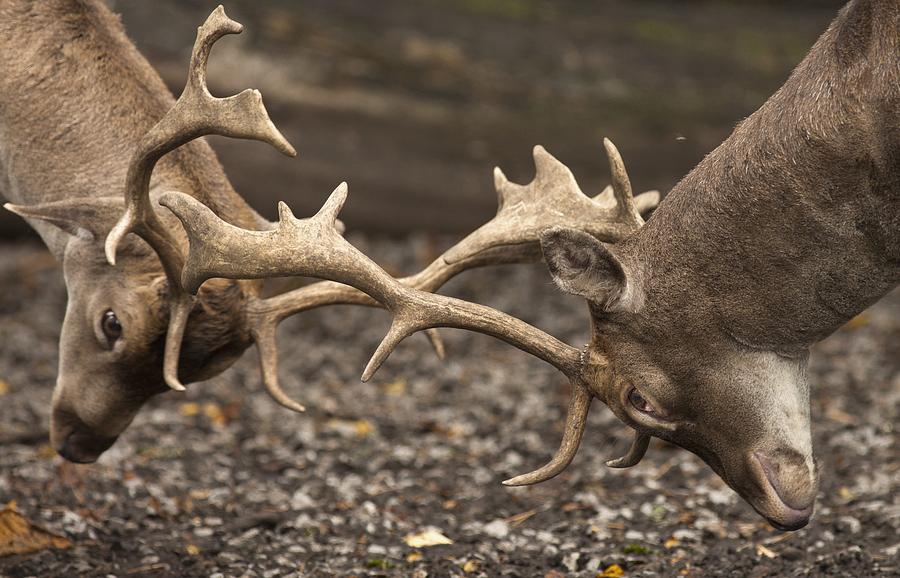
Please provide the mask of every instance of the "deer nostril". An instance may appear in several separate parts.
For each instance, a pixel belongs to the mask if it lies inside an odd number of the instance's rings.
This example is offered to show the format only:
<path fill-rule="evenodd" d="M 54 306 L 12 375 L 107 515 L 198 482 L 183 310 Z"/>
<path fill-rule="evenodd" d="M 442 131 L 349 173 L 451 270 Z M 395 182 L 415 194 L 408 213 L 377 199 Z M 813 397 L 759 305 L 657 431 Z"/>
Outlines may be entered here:
<path fill-rule="evenodd" d="M 768 482 L 781 502 L 789 508 L 799 513 L 810 511 L 815 500 L 816 484 L 815 475 L 809 470 L 804 459 L 799 454 L 774 461 L 759 452 L 755 452 L 754 456 L 760 464 Z"/>
<path fill-rule="evenodd" d="M 51 441 L 58 454 L 67 460 L 76 463 L 91 463 L 96 461 L 102 453 L 114 443 L 117 438 L 97 435 L 73 412 L 58 407 L 53 410 L 51 429 Z"/>
<path fill-rule="evenodd" d="M 56 449 L 58 454 L 67 460 L 76 463 L 93 463 L 116 441 L 116 437 L 108 438 L 110 437 L 97 436 L 87 432 L 77 431 L 72 431 L 62 442 Z"/>

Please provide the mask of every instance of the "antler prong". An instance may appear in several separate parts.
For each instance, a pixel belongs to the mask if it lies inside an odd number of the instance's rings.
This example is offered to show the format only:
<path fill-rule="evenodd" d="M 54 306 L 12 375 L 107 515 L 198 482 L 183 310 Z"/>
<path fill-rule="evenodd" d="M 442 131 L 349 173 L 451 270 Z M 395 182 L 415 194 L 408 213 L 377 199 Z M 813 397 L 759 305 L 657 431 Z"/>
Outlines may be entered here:
<path fill-rule="evenodd" d="M 190 312 L 193 306 L 194 300 L 193 296 L 187 293 L 181 292 L 171 296 L 169 321 L 164 348 L 163 375 L 165 383 L 172 389 L 178 391 L 186 391 L 185 387 L 178 378 L 178 365 L 183 337 L 186 327 Z"/>
<path fill-rule="evenodd" d="M 610 139 L 604 138 L 603 142 L 609 161 L 612 180 L 613 195 L 617 202 L 617 208 L 620 215 L 633 221 L 636 227 L 640 227 L 644 222 L 636 206 L 632 191 L 631 183 L 621 156 L 617 148 Z"/>
<path fill-rule="evenodd" d="M 507 486 L 516 486 L 531 485 L 551 479 L 560 473 L 570 464 L 578 449 L 586 426 L 587 417 L 590 407 L 592 396 L 584 386 L 573 382 L 573 388 L 567 412 L 564 434 L 559 448 L 551 460 L 544 466 L 532 472 L 515 477 L 501 482 Z"/>
<path fill-rule="evenodd" d="M 256 344 L 259 355 L 263 382 L 267 391 L 276 402 L 290 410 L 301 413 L 306 411 L 306 407 L 289 397 L 280 386 L 278 374 L 278 353 L 276 337 L 276 327 L 274 323 L 266 323 L 256 326 L 252 331 L 252 336 Z"/>
<path fill-rule="evenodd" d="M 609 460 L 605 462 L 608 467 L 617 468 L 626 468 L 631 467 L 639 463 L 648 449 L 651 436 L 647 434 L 635 431 L 631 444 L 626 454 L 619 458 Z"/>
<path fill-rule="evenodd" d="M 337 233 L 336 225 L 338 221 L 338 216 L 343 207 L 348 195 L 348 184 L 342 181 L 333 191 L 329 196 L 325 203 L 312 219 L 324 222 L 329 225 L 334 226 Z"/>

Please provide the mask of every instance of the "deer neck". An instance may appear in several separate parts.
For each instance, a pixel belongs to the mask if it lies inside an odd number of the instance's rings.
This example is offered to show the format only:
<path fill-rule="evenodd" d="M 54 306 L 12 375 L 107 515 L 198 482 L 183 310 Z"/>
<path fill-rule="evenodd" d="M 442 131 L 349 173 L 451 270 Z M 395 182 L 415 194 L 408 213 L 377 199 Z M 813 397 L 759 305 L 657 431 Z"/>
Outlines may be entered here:
<path fill-rule="evenodd" d="M 647 301 L 654 313 L 673 321 L 691 316 L 700 331 L 726 333 L 745 345 L 796 354 L 826 336 L 900 283 L 900 34 L 897 3 L 866 1 L 848 4 L 782 88 L 672 190 L 642 231 L 624 245 L 635 262 L 640 261 L 648 276 Z"/>
<path fill-rule="evenodd" d="M 0 192 L 14 203 L 33 204 L 83 197 L 122 197 L 128 163 L 141 137 L 163 116 L 175 101 L 161 79 L 125 35 L 120 22 L 100 1 L 53 0 L 39 3 L 22 0 L 7 0 L 0 7 Z M 154 188 L 181 190 L 201 200 L 229 222 L 257 229 L 262 221 L 232 188 L 211 149 L 205 142 L 194 142 L 165 157 L 153 177 Z M 35 227 L 51 250 L 61 259 L 69 236 L 50 225 L 35 222 Z"/>

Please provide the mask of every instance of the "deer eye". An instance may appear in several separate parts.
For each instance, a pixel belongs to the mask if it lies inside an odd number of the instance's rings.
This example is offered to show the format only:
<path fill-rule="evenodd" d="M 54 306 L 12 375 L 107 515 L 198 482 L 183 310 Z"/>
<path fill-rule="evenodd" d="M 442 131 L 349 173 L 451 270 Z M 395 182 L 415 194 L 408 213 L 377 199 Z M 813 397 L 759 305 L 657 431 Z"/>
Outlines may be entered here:
<path fill-rule="evenodd" d="M 632 388 L 628 395 L 628 399 L 632 406 L 643 413 L 654 415 L 656 412 L 653 406 L 638 392 L 636 388 Z"/>
<path fill-rule="evenodd" d="M 103 315 L 101 322 L 101 328 L 104 335 L 110 344 L 113 343 L 121 337 L 123 329 L 115 313 L 111 310 L 107 310 Z"/>

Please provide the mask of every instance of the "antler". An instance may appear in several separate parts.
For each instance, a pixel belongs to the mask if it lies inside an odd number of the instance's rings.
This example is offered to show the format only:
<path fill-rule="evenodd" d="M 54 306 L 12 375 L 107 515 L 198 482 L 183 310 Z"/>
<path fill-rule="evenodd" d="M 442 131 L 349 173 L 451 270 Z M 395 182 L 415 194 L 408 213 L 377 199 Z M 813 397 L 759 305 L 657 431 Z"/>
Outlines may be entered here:
<path fill-rule="evenodd" d="M 117 248 L 127 233 L 135 233 L 146 241 L 158 254 L 169 282 L 171 303 L 169 324 L 166 338 L 163 370 L 165 381 L 172 389 L 184 390 L 177 373 L 182 338 L 193 303 L 191 296 L 182 289 L 181 277 L 184 260 L 179 244 L 157 215 L 150 198 L 150 182 L 153 169 L 162 156 L 200 136 L 214 134 L 267 142 L 286 155 L 295 156 L 296 152 L 270 120 L 259 91 L 249 89 L 228 98 L 214 98 L 207 88 L 206 73 L 208 58 L 214 43 L 224 35 L 241 33 L 243 26 L 227 17 L 221 4 L 210 15 L 203 25 L 199 27 L 193 48 L 186 86 L 176 103 L 154 127 L 144 135 L 132 157 L 127 173 L 125 192 L 126 210 L 106 239 L 105 250 L 108 263 L 115 265 Z"/>
<path fill-rule="evenodd" d="M 462 262 L 485 264 L 519 256 L 535 242 L 542 229 L 536 222 L 544 217 L 534 204 L 548 201 L 534 192 L 529 203 L 524 192 L 539 187 L 558 193 L 551 206 L 559 224 L 559 209 L 576 192 L 583 197 L 568 169 L 539 147 L 535 152 L 539 175 L 532 184 L 524 188 L 498 178 L 501 205 L 496 218 L 446 253 L 442 264 L 435 265 L 415 276 L 398 281 L 345 240 L 334 224 L 347 196 L 346 182 L 338 186 L 314 218 L 297 220 L 284 203 L 279 203 L 279 223 L 273 231 L 247 231 L 224 222 L 203 204 L 183 193 L 165 193 L 159 201 L 181 219 L 191 244 L 181 284 L 193 294 L 209 278 L 250 279 L 299 275 L 320 278 L 354 287 L 390 311 L 393 317 L 391 328 L 364 369 L 362 380 L 367 381 L 402 340 L 418 331 L 440 327 L 462 328 L 491 335 L 550 363 L 568 377 L 573 388 L 562 443 L 551 461 L 537 471 L 505 481 L 507 485 L 533 484 L 556 476 L 571 462 L 581 441 L 592 396 L 585 382 L 583 352 L 518 319 L 488 307 L 421 290 L 441 285 Z M 611 142 L 606 141 L 614 176 L 615 207 L 605 209 L 606 235 L 622 237 L 642 225 L 622 163 Z M 257 330 L 265 377 L 271 385 L 275 364 L 273 325 L 265 325 L 267 333 Z M 302 304 L 298 289 L 261 314 L 278 318 L 290 305 L 295 313 Z M 269 390 L 284 406 L 298 405 L 281 392 Z M 563 186 L 555 187 L 541 177 L 551 170 L 556 184 L 564 177 Z M 533 227 L 528 235 L 519 235 L 511 227 Z M 589 204 L 570 204 L 576 210 L 598 210 Z M 632 462 L 637 452 L 631 451 L 616 463 Z M 318 290 L 340 291 L 339 287 L 330 284 Z"/>
<path fill-rule="evenodd" d="M 604 141 L 614 182 L 593 199 L 583 194 L 570 170 L 541 146 L 536 146 L 533 151 L 536 173 L 533 181 L 525 186 L 509 182 L 499 167 L 494 169 L 495 186 L 498 194 L 498 211 L 495 217 L 437 258 L 419 273 L 398 280 L 403 284 L 423 291 L 434 292 L 455 276 L 469 269 L 492 265 L 534 262 L 541 259 L 539 238 L 542 231 L 560 225 L 578 228 L 606 241 L 617 241 L 644 222 L 638 213 L 649 211 L 659 203 L 660 196 L 657 191 L 648 191 L 634 198 L 621 156 L 612 142 Z M 333 304 L 351 304 L 378 307 L 379 302 L 358 289 L 335 282 L 321 282 L 266 299 L 256 299 L 248 303 L 246 313 L 251 332 L 259 352 L 264 385 L 272 397 L 280 404 L 296 411 L 304 411 L 303 406 L 290 398 L 280 387 L 277 370 L 278 350 L 276 340 L 276 327 L 283 319 L 306 310 Z M 443 346 L 434 330 L 429 329 L 428 334 L 439 356 L 443 357 Z"/>

